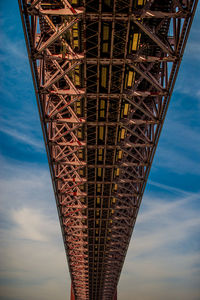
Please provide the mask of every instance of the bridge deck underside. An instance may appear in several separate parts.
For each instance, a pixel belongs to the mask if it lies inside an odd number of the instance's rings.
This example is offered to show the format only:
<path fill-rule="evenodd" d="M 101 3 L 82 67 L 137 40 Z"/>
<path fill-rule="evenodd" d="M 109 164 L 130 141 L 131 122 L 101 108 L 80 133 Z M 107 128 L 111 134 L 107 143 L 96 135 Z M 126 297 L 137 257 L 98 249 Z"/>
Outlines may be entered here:
<path fill-rule="evenodd" d="M 158 0 L 153 1 L 137 0 L 70 1 L 62 0 L 40 0 L 31 1 L 19 0 L 22 18 L 41 120 L 61 225 L 74 292 L 76 299 L 113 299 L 138 211 L 174 84 L 196 6 L 198 1 Z"/>

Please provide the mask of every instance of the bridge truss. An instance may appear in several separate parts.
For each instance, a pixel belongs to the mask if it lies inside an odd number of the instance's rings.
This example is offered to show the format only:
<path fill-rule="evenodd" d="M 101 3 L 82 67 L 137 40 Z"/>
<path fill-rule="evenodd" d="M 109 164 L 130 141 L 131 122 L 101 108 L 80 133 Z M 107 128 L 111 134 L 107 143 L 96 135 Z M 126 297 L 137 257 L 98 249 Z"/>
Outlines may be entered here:
<path fill-rule="evenodd" d="M 148 0 L 104 0 L 100 1 L 92 0 L 19 0 L 19 4 L 42 127 L 59 216 L 72 282 L 75 299 L 110 300 L 115 298 L 117 285 L 146 184 L 148 176 L 171 96 L 195 11 L 198 2 L 191 0 Z"/>

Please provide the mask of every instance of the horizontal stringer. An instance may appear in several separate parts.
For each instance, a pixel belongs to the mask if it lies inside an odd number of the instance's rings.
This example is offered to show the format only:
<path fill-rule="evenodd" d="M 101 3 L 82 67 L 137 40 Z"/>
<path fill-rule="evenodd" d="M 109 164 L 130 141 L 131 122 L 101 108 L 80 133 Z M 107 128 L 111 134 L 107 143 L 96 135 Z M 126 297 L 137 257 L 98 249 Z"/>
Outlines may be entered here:
<path fill-rule="evenodd" d="M 89 299 L 88 282 L 88 249 L 87 226 L 87 209 L 85 185 L 86 179 L 86 154 L 85 101 L 85 90 L 83 77 L 80 75 L 84 70 L 84 50 L 82 41 L 83 37 L 79 30 L 82 19 L 83 10 L 73 7 L 67 0 L 59 1 L 36 1 L 22 1 L 23 13 L 25 16 L 25 25 L 28 38 L 29 49 L 32 62 L 35 68 L 36 90 L 39 96 L 39 105 L 44 128 L 50 163 L 56 195 L 58 208 L 65 246 L 67 254 L 74 292 L 79 299 Z"/>

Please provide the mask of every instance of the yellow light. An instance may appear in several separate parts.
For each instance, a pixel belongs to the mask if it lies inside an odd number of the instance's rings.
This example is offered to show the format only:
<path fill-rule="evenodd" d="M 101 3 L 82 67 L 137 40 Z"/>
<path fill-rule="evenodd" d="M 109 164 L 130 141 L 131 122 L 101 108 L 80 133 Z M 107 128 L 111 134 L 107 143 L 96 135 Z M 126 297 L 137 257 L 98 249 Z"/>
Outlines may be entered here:
<path fill-rule="evenodd" d="M 73 40 L 74 47 L 78 47 L 79 46 L 78 35 L 79 37 L 78 27 L 78 23 L 75 23 L 73 26 L 72 30 Z"/>
<path fill-rule="evenodd" d="M 119 176 L 120 169 L 118 167 L 116 170 L 116 176 Z"/>
<path fill-rule="evenodd" d="M 122 159 L 122 151 L 121 149 L 118 153 L 118 159 Z"/>
<path fill-rule="evenodd" d="M 77 114 L 81 114 L 81 105 L 80 100 L 77 100 L 76 104 Z"/>
<path fill-rule="evenodd" d="M 102 160 L 103 153 L 103 149 L 101 148 L 99 148 L 98 151 L 98 156 L 99 160 Z"/>
<path fill-rule="evenodd" d="M 104 138 L 104 126 L 99 126 L 99 139 L 103 140 Z"/>
<path fill-rule="evenodd" d="M 101 72 L 101 83 L 102 87 L 106 88 L 107 84 L 107 67 L 102 67 Z"/>
<path fill-rule="evenodd" d="M 125 129 L 123 127 L 121 130 L 121 139 L 124 139 L 125 137 Z"/>
<path fill-rule="evenodd" d="M 103 40 L 108 40 L 109 38 L 109 25 L 108 24 L 104 24 L 103 27 Z"/>
<path fill-rule="evenodd" d="M 83 158 L 83 150 L 79 150 L 78 155 L 79 158 Z"/>
<path fill-rule="evenodd" d="M 127 115 L 128 114 L 129 104 L 125 103 L 124 108 L 124 115 Z"/>
<path fill-rule="evenodd" d="M 77 22 L 73 25 L 73 29 L 77 29 L 78 27 L 78 22 Z"/>
<path fill-rule="evenodd" d="M 105 101 L 106 100 L 102 99 L 100 101 L 100 117 L 105 117 Z"/>
<path fill-rule="evenodd" d="M 97 204 L 100 204 L 100 197 L 97 197 Z"/>
<path fill-rule="evenodd" d="M 127 86 L 130 87 L 132 86 L 133 78 L 133 71 L 129 71 L 128 75 L 128 79 Z"/>
<path fill-rule="evenodd" d="M 78 37 L 78 30 L 73 30 L 73 36 L 74 38 Z"/>
<path fill-rule="evenodd" d="M 79 172 L 80 175 L 83 176 L 83 169 L 80 169 Z"/>
<path fill-rule="evenodd" d="M 78 130 L 77 134 L 78 136 L 78 138 L 82 138 L 82 130 Z"/>
<path fill-rule="evenodd" d="M 80 85 L 80 69 L 78 65 L 75 69 L 74 80 L 75 85 Z"/>
<path fill-rule="evenodd" d="M 78 40 L 75 40 L 74 38 L 74 47 L 78 47 L 79 45 Z"/>
<path fill-rule="evenodd" d="M 79 75 L 75 74 L 75 86 L 80 85 L 80 79 Z"/>
<path fill-rule="evenodd" d="M 113 198 L 112 201 L 112 203 L 116 203 L 116 198 Z"/>
<path fill-rule="evenodd" d="M 98 177 L 101 177 L 102 175 L 102 168 L 98 168 Z"/>
<path fill-rule="evenodd" d="M 102 52 L 105 53 L 109 52 L 108 51 L 108 42 L 103 42 Z"/>
<path fill-rule="evenodd" d="M 103 149 L 101 148 L 98 149 L 99 155 L 102 155 L 103 153 Z"/>
<path fill-rule="evenodd" d="M 140 38 L 141 34 L 137 33 L 134 33 L 133 37 L 132 46 L 132 51 L 136 51 L 139 43 L 140 42 Z"/>
<path fill-rule="evenodd" d="M 101 99 L 100 104 L 100 109 L 105 109 L 105 100 L 103 99 Z"/>
<path fill-rule="evenodd" d="M 98 160 L 101 161 L 103 160 L 103 149 L 98 149 Z"/>

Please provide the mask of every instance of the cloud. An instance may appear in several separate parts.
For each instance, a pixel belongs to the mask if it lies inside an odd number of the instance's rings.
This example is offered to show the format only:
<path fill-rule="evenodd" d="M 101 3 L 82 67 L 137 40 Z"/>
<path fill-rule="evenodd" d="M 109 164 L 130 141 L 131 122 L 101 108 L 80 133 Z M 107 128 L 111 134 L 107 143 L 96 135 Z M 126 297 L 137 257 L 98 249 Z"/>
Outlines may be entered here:
<path fill-rule="evenodd" d="M 0 59 L 1 64 L 8 66 L 9 68 L 12 67 L 14 72 L 12 74 L 14 77 L 20 74 L 23 74 L 23 77 L 27 76 L 26 72 L 26 68 L 24 68 L 24 65 L 27 65 L 27 54 L 25 48 L 25 43 L 23 39 L 22 38 L 20 39 L 10 36 L 8 32 L 0 32 L 1 43 L 0 50 L 1 50 Z"/>
<path fill-rule="evenodd" d="M 41 130 L 37 111 L 37 107 L 33 87 L 31 81 L 30 69 L 28 63 L 28 59 L 25 47 L 25 43 L 21 36 L 13 37 L 8 28 L 5 32 L 0 34 L 1 43 L 0 52 L 1 71 L 2 79 L 0 83 L 1 87 L 1 95 L 2 93 L 1 101 L 3 106 L 1 123 L 1 127 L 0 131 L 5 134 L 26 145 L 30 146 L 39 152 L 43 152 L 44 148 L 41 135 Z"/>
<path fill-rule="evenodd" d="M 0 210 L 1 214 L 5 220 L 1 230 L 1 270 L 0 274 L 1 280 L 1 291 L 2 299 L 11 300 L 26 300 L 69 299 L 70 282 L 63 245 L 48 168 L 45 169 L 36 164 L 23 164 L 16 161 L 7 161 L 1 157 L 1 186 L 2 194 Z M 119 299 L 131 300 L 134 293 L 134 300 L 155 300 L 166 299 L 197 300 L 199 291 L 197 279 L 199 275 L 199 252 L 198 237 L 200 221 L 199 216 L 199 211 L 196 207 L 200 197 L 200 193 L 193 193 L 152 181 L 149 184 L 158 188 L 157 193 L 144 197 L 142 208 L 137 220 L 136 225 L 120 280 L 119 287 Z M 160 190 L 167 192 L 165 197 L 160 198 Z"/>
<path fill-rule="evenodd" d="M 198 64 L 199 66 L 200 58 L 199 54 L 200 50 L 200 45 L 199 34 L 200 22 L 198 16 L 200 13 L 200 7 L 198 4 L 197 8 L 196 15 L 194 19 L 186 46 L 181 65 L 176 84 L 175 85 L 173 98 L 175 97 L 175 93 L 178 92 L 179 98 L 183 96 L 188 96 L 187 101 L 189 100 L 189 105 L 192 97 L 194 99 L 198 97 L 199 85 L 199 78 L 200 74 Z M 198 108 L 200 110 L 200 104 Z"/>
<path fill-rule="evenodd" d="M 34 209 L 28 208 L 22 208 L 17 217 L 11 218 L 14 226 L 9 229 L 5 229 L 1 231 L 1 248 L 0 252 L 1 256 L 1 269 L 0 273 L 1 283 L 1 299 L 39 300 L 56 299 L 66 299 L 70 289 L 70 281 L 65 254 L 58 222 L 54 221 L 54 228 L 52 227 L 53 223 L 51 219 L 46 217 L 45 213 L 40 211 L 39 215 Z M 40 222 L 37 226 L 35 223 L 36 220 Z M 19 222 L 21 216 L 23 220 Z M 23 214 L 29 212 L 26 216 Z M 30 214 L 33 214 L 29 220 Z M 53 230 L 53 235 L 51 230 Z"/>
<path fill-rule="evenodd" d="M 174 114 L 176 114 L 176 119 L 174 120 L 172 115 L 171 114 L 171 119 L 169 119 L 165 133 L 165 138 L 171 141 L 172 140 L 176 147 L 177 146 L 180 150 L 180 146 L 185 149 L 191 150 L 191 149 L 197 153 L 200 154 L 200 148 L 199 150 L 200 141 L 200 137 L 199 128 L 194 126 L 192 128 L 188 125 L 183 123 L 179 118 L 180 117 L 181 119 L 181 115 L 177 115 L 176 111 Z M 172 136 L 172 132 L 174 133 Z"/>
<path fill-rule="evenodd" d="M 190 41 L 190 43 L 188 43 L 185 53 L 185 59 L 195 61 L 193 60 L 198 60 L 200 59 L 199 55 L 200 47 L 200 41 L 198 40 L 194 40 Z M 196 32 L 194 31 L 193 31 L 194 33 Z"/>
<path fill-rule="evenodd" d="M 160 167 L 171 170 L 175 173 L 180 174 L 191 174 L 200 175 L 200 162 L 199 158 L 200 150 L 200 136 L 198 126 L 193 125 L 193 126 L 182 123 L 183 116 L 179 113 L 178 109 L 174 109 L 173 113 L 171 113 L 164 126 L 163 131 L 161 136 L 156 154 L 155 161 L 152 167 Z M 186 114 L 185 118 L 188 116 Z"/>
<path fill-rule="evenodd" d="M 175 145 L 173 145 L 173 148 L 161 147 L 160 145 L 157 155 L 154 167 L 160 167 L 171 170 L 173 172 L 179 174 L 190 174 L 199 175 L 200 173 L 200 164 L 196 160 L 189 157 L 185 154 L 182 152 L 175 149 Z"/>
<path fill-rule="evenodd" d="M 144 197 L 142 209 L 139 214 L 130 244 L 119 284 L 119 299 L 133 300 L 133 294 L 135 300 L 158 300 L 163 299 L 180 300 L 198 300 L 200 295 L 200 287 L 199 283 L 200 273 L 200 267 L 199 263 L 200 257 L 200 251 L 199 230 L 200 226 L 199 209 L 195 209 L 196 205 L 199 201 L 200 197 L 200 193 L 190 193 L 183 191 L 179 193 L 179 198 L 177 199 L 177 190 L 174 190 L 176 196 L 172 194 L 170 198 L 159 198 L 159 194 L 154 194 L 154 198 Z"/>
<path fill-rule="evenodd" d="M 146 207 L 148 207 L 147 211 L 144 212 L 138 217 L 137 224 L 147 222 L 147 221 L 153 219 L 151 218 L 156 219 L 160 218 L 161 215 L 163 219 L 163 214 L 167 214 L 167 218 L 169 212 L 175 209 L 177 210 L 177 209 L 186 203 L 190 202 L 192 199 L 199 198 L 200 196 L 200 195 L 196 194 L 198 195 L 193 195 L 183 198 L 185 199 L 180 199 L 172 201 L 163 201 L 162 202 L 156 201 L 153 199 L 148 199 L 148 204 L 147 202 Z M 149 208 L 152 207 L 153 207 L 153 209 Z"/>
<path fill-rule="evenodd" d="M 37 140 L 32 136 L 28 136 L 25 134 L 10 128 L 5 128 L 1 127 L 0 129 L 0 133 L 1 132 L 8 135 L 17 140 L 21 142 L 34 148 L 35 148 L 35 150 L 42 152 L 44 152 L 44 149 L 43 142 L 39 140 Z"/>
<path fill-rule="evenodd" d="M 173 193 L 177 194 L 181 195 L 179 194 L 188 195 L 193 195 L 191 192 L 188 192 L 183 190 L 176 187 L 168 186 L 170 185 L 163 184 L 153 181 L 149 179 L 148 182 L 149 185 L 154 186 L 158 188 L 162 189 L 169 192 L 173 192 Z M 197 194 L 194 194 L 194 196 L 195 195 Z"/>
<path fill-rule="evenodd" d="M 23 208 L 16 210 L 12 211 L 12 214 L 11 218 L 15 224 L 15 228 L 13 234 L 14 236 L 18 236 L 19 239 L 27 239 L 35 241 L 39 241 L 43 242 L 48 240 L 52 234 L 55 234 L 55 228 L 57 227 L 57 223 L 56 220 L 51 220 L 48 215 L 46 215 L 42 214 L 39 210 L 33 209 L 29 207 L 23 207 Z"/>
<path fill-rule="evenodd" d="M 8 160 L 0 156 L 0 176 L 1 204 L 0 211 L 4 209 L 8 212 L 13 209 L 19 209 L 23 206 L 27 207 L 31 207 L 34 209 L 44 209 L 48 206 L 48 212 L 51 212 L 55 210 L 55 203 L 51 180 L 47 162 L 42 166 L 38 164 L 20 162 L 16 160 Z"/>
<path fill-rule="evenodd" d="M 1 200 L 0 211 L 2 224 L 0 233 L 1 239 L 0 260 L 0 279 L 1 299 L 12 300 L 30 300 L 69 299 L 69 292 L 71 283 L 68 270 L 60 227 L 48 169 L 35 164 L 20 164 L 14 160 L 10 161 L 1 158 Z"/>

